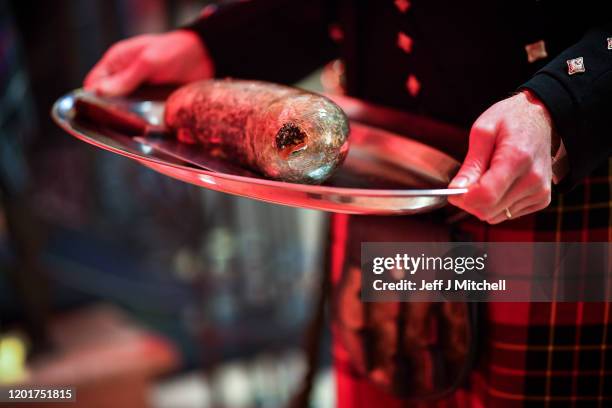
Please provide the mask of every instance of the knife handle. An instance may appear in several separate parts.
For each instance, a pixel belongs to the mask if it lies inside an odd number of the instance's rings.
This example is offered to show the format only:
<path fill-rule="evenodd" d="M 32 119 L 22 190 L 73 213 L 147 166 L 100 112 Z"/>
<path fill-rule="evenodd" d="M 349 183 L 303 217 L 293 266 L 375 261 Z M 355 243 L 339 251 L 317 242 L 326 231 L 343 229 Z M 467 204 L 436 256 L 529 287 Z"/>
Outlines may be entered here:
<path fill-rule="evenodd" d="M 80 97 L 76 99 L 74 107 L 75 113 L 75 119 L 83 119 L 119 132 L 126 135 L 131 136 L 145 135 L 149 133 L 163 134 L 166 130 L 162 127 L 154 126 L 141 117 L 133 113 L 101 101 L 84 97 Z"/>

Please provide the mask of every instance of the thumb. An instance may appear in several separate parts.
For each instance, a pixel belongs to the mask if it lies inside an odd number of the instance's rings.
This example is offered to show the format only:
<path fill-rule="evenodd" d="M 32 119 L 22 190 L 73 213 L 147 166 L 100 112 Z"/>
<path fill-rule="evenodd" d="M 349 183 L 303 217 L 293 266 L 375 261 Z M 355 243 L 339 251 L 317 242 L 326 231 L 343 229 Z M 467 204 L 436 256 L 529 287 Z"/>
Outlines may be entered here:
<path fill-rule="evenodd" d="M 495 146 L 495 132 L 494 128 L 485 128 L 475 125 L 470 132 L 470 142 L 468 152 L 464 161 L 458 172 L 449 185 L 450 188 L 462 188 L 467 187 L 475 183 L 488 168 Z"/>
<path fill-rule="evenodd" d="M 128 94 L 134 90 L 148 78 L 152 66 L 141 57 L 139 57 L 124 69 L 107 78 L 103 79 L 96 88 L 96 91 L 103 95 L 112 96 L 118 96 Z"/>

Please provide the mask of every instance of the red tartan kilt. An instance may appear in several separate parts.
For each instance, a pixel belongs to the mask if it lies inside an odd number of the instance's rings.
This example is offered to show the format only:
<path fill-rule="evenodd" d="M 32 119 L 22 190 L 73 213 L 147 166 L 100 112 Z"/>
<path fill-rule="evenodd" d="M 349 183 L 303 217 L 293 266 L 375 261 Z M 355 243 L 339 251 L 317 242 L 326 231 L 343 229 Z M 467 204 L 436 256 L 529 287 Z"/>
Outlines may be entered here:
<path fill-rule="evenodd" d="M 429 407 L 521 407 L 612 406 L 612 350 L 612 332 L 610 303 L 543 303 L 486 303 L 484 307 L 478 364 L 473 371 L 468 385 L 442 401 L 431 403 L 410 404 L 387 394 L 352 369 L 351 358 L 340 341 L 334 339 L 333 349 L 336 375 L 338 407 L 404 407 L 408 406 Z M 568 193 L 554 195 L 550 207 L 536 214 L 503 223 L 497 226 L 489 226 L 474 219 L 466 220 L 461 226 L 462 231 L 470 234 L 473 241 L 499 242 L 594 242 L 609 242 L 612 236 L 610 195 L 611 185 L 609 170 L 612 166 L 612 160 L 595 172 L 591 177 Z M 369 218 L 335 215 L 332 220 L 332 255 L 331 264 L 332 282 L 337 285 L 348 262 L 355 259 L 356 240 L 366 241 L 352 230 L 353 223 L 362 224 Z M 378 221 L 372 216 L 372 230 L 378 241 L 398 241 L 396 231 L 411 229 L 413 221 L 410 217 L 395 217 L 392 222 Z M 428 241 L 412 236 L 405 241 Z M 389 235 L 390 239 L 380 239 L 382 230 Z"/>

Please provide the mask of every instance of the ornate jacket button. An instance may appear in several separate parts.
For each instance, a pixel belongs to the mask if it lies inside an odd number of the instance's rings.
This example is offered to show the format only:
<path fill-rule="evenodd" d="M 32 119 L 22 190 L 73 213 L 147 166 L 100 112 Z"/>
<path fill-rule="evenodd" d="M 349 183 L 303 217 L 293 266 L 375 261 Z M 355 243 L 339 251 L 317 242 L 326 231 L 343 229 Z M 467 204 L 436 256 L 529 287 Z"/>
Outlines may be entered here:
<path fill-rule="evenodd" d="M 416 97 L 420 91 L 421 87 L 421 84 L 418 79 L 414 75 L 410 74 L 407 80 L 405 85 L 407 90 L 412 97 Z"/>
<path fill-rule="evenodd" d="M 410 8 L 411 4 L 409 0 L 395 0 L 394 3 L 397 9 L 402 13 L 406 13 L 409 8 Z"/>
<path fill-rule="evenodd" d="M 548 55 L 546 49 L 544 40 L 541 40 L 524 46 L 527 54 L 527 59 L 530 64 L 536 61 L 547 57 Z"/>
<path fill-rule="evenodd" d="M 569 75 L 573 75 L 577 73 L 582 73 L 586 71 L 585 67 L 583 57 L 576 57 L 578 58 L 571 59 L 566 61 L 566 62 L 568 66 L 568 73 Z"/>
<path fill-rule="evenodd" d="M 401 49 L 406 53 L 408 53 L 408 54 L 412 52 L 413 41 L 411 37 L 400 31 L 398 34 L 397 39 L 397 46 Z"/>

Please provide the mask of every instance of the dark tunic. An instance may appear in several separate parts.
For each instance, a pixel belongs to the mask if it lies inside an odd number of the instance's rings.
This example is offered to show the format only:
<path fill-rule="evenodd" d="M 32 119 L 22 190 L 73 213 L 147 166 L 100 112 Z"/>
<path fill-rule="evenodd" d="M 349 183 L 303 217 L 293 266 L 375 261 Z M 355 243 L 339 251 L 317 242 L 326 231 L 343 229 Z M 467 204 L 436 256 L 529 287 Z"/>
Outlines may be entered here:
<path fill-rule="evenodd" d="M 570 172 L 562 187 L 570 187 L 608 159 L 612 147 L 607 112 L 612 111 L 612 49 L 608 49 L 607 37 L 612 37 L 612 2 L 584 1 L 571 6 L 567 3 L 547 0 L 499 2 L 412 1 L 404 0 L 316 2 L 306 1 L 259 0 L 253 1 L 222 2 L 219 6 L 210 6 L 192 27 L 200 33 L 215 62 L 217 76 L 264 79 L 290 84 L 335 57 L 341 57 L 346 65 L 346 90 L 349 95 L 377 103 L 424 114 L 440 120 L 467 127 L 490 105 L 509 96 L 522 86 L 533 90 L 545 103 L 566 146 L 570 163 Z M 525 46 L 543 40 L 548 57 L 528 62 Z M 566 60 L 584 57 L 585 72 L 569 76 Z M 409 52 L 399 46 L 399 35 L 407 36 L 412 43 Z M 342 33 L 343 39 L 336 44 L 329 36 L 330 26 Z M 406 88 L 411 77 L 420 89 L 412 94 Z"/>
<path fill-rule="evenodd" d="M 610 135 L 609 117 L 612 110 L 612 41 L 612 2 L 583 1 L 570 3 L 549 0 L 496 2 L 490 1 L 376 0 L 299 1 L 256 0 L 224 2 L 207 8 L 191 27 L 201 35 L 214 60 L 217 75 L 292 83 L 333 58 L 345 61 L 347 94 L 372 102 L 422 114 L 466 129 L 490 105 L 525 87 L 534 92 L 547 106 L 568 153 L 570 169 L 546 210 L 492 227 L 472 219 L 462 225 L 463 232 L 478 241 L 610 241 L 612 230 Z M 610 406 L 612 402 L 612 353 L 606 350 L 612 347 L 612 311 L 609 303 L 493 303 L 485 306 L 480 334 L 480 362 L 463 388 L 438 404 L 445 407 L 586 406 Z M 337 297 L 346 296 L 341 287 L 350 285 L 350 269 L 358 266 L 360 241 L 391 237 L 396 241 L 420 241 L 411 231 L 432 232 L 417 218 L 336 217 L 332 234 L 332 269 Z M 384 391 L 354 371 L 358 356 L 338 340 L 334 345 L 339 405 L 347 406 L 415 406 Z M 341 311 L 335 315 L 335 327 L 344 330 L 338 337 L 355 338 L 359 347 L 375 349 L 377 324 L 369 328 L 366 318 L 363 327 L 350 327 Z M 584 72 L 569 74 L 567 61 L 582 57 Z M 370 305 L 356 303 L 364 315 L 373 314 Z M 398 320 L 395 330 L 404 330 Z"/>

